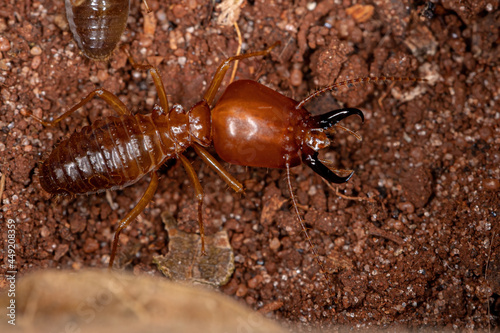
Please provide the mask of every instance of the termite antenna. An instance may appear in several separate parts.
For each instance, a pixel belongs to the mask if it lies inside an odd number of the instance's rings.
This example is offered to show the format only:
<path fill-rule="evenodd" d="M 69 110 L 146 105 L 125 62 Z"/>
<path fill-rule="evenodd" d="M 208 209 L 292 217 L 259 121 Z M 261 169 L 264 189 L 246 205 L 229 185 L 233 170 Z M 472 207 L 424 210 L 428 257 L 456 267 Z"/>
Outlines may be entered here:
<path fill-rule="evenodd" d="M 319 267 L 321 272 L 325 278 L 329 292 L 333 295 L 334 290 L 330 280 L 324 264 L 320 259 L 319 255 L 315 246 L 312 241 L 311 237 L 310 237 L 306 227 L 304 221 L 301 216 L 299 211 L 297 201 L 293 189 L 291 181 L 290 172 L 290 167 L 287 162 L 286 169 L 287 185 L 289 190 L 293 208 L 294 208 L 295 214 L 306 239 L 309 244 L 311 248 L 316 261 Z"/>
<path fill-rule="evenodd" d="M 400 77 L 377 76 L 375 77 L 362 77 L 343 81 L 332 84 L 314 92 L 305 98 L 297 104 L 296 109 L 301 109 L 306 103 L 324 93 L 328 91 L 332 91 L 336 90 L 340 87 L 345 86 L 350 88 L 356 84 L 361 83 L 389 81 L 395 82 L 399 81 L 416 82 L 425 82 L 426 80 L 422 78 Z"/>

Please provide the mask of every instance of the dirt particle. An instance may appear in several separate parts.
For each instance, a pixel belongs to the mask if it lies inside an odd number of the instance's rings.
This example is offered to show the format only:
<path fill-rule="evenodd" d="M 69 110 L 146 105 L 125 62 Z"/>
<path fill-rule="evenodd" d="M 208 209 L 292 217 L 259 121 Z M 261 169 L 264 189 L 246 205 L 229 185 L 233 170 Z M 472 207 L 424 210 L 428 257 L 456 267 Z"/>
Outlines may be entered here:
<path fill-rule="evenodd" d="M 263 277 L 260 275 L 258 275 L 248 281 L 247 284 L 250 289 L 255 289 L 260 285 L 263 280 Z"/>
<path fill-rule="evenodd" d="M 351 16 L 352 16 L 355 21 L 359 23 L 362 23 L 368 21 L 373 15 L 374 11 L 374 7 L 371 5 L 363 5 L 357 4 L 355 5 L 350 7 L 346 9 L 346 13 Z"/>
<path fill-rule="evenodd" d="M 42 50 L 39 46 L 35 46 L 31 48 L 30 53 L 30 54 L 34 56 L 38 56 L 42 54 Z"/>
<path fill-rule="evenodd" d="M 269 245 L 270 249 L 276 252 L 278 250 L 281 245 L 281 243 L 278 238 L 277 239 L 276 237 L 272 239 Z"/>
<path fill-rule="evenodd" d="M 316 2 L 312 1 L 310 2 L 308 2 L 306 6 L 307 8 L 307 10 L 312 11 L 316 8 L 317 4 Z"/>
<path fill-rule="evenodd" d="M 483 127 L 479 130 L 479 134 L 481 138 L 482 139 L 486 141 L 487 141 L 493 136 L 493 132 L 491 128 L 489 127 Z"/>
<path fill-rule="evenodd" d="M 497 179 L 491 178 L 487 178 L 482 181 L 483 185 L 484 188 L 489 191 L 495 191 L 499 189 L 500 187 L 500 181 Z"/>
<path fill-rule="evenodd" d="M 5 52 L 10 50 L 11 48 L 10 41 L 6 38 L 2 36 L 0 36 L 0 51 Z"/>
<path fill-rule="evenodd" d="M 179 19 L 184 17 L 187 13 L 187 12 L 184 6 L 180 4 L 177 4 L 173 6 L 172 11 L 173 15 L 177 18 Z"/>
<path fill-rule="evenodd" d="M 300 68 L 300 66 L 294 66 L 294 67 L 290 74 L 290 84 L 293 86 L 297 87 L 301 85 L 302 83 L 303 78 L 303 74 Z"/>
<path fill-rule="evenodd" d="M 420 167 L 415 169 L 409 170 L 401 177 L 401 183 L 406 197 L 409 203 L 413 204 L 417 208 L 421 208 L 428 202 L 429 198 L 432 193 L 431 180 L 431 176 L 427 169 L 422 168 L 424 167 Z"/>
<path fill-rule="evenodd" d="M 11 62 L 10 62 L 6 59 L 1 59 L 0 62 L 0 70 L 5 71 L 9 70 L 11 66 Z"/>
<path fill-rule="evenodd" d="M 65 16 L 65 15 L 59 13 L 59 14 L 54 15 L 54 22 L 57 27 L 63 31 L 68 31 L 69 29 L 68 21 L 67 20 Z"/>
<path fill-rule="evenodd" d="M 68 251 L 69 249 L 69 245 L 67 244 L 60 244 L 56 249 L 54 256 L 54 260 L 57 261 L 63 257 Z"/>
<path fill-rule="evenodd" d="M 40 232 L 40 235 L 45 238 L 46 236 L 47 238 L 50 234 L 50 231 L 47 226 L 43 226 Z"/>
<path fill-rule="evenodd" d="M 97 77 L 100 82 L 104 82 L 107 81 L 108 77 L 109 77 L 108 72 L 107 70 L 99 70 L 97 74 Z"/>
<path fill-rule="evenodd" d="M 248 292 L 248 288 L 243 284 L 240 284 L 237 289 L 235 293 L 237 297 L 241 297 L 241 298 L 246 296 Z"/>
<path fill-rule="evenodd" d="M 85 230 L 86 226 L 86 220 L 82 217 L 78 216 L 70 220 L 70 229 L 72 233 L 77 233 L 82 232 Z"/>
<path fill-rule="evenodd" d="M 258 310 L 261 314 L 265 314 L 279 310 L 284 304 L 282 301 L 273 301 L 273 302 L 265 304 L 262 308 Z"/>
<path fill-rule="evenodd" d="M 235 295 L 239 287 L 238 282 L 233 277 L 226 285 L 221 287 L 221 291 L 222 290 L 228 295 Z"/>
<path fill-rule="evenodd" d="M 41 62 L 41 58 L 40 56 L 36 56 L 34 57 L 33 58 L 33 59 L 31 63 L 31 67 L 34 71 L 35 70 L 40 66 Z"/>
<path fill-rule="evenodd" d="M 415 208 L 413 204 L 409 202 L 402 202 L 398 204 L 398 208 L 402 211 L 408 214 L 410 214 L 414 212 L 415 210 Z"/>
<path fill-rule="evenodd" d="M 16 160 L 16 166 L 15 170 L 16 171 L 11 174 L 11 178 L 15 181 L 22 183 L 30 182 L 30 179 L 29 174 L 32 168 L 34 163 L 30 161 L 27 157 L 22 156 L 18 156 Z"/>
<path fill-rule="evenodd" d="M 87 238 L 85 242 L 83 247 L 83 251 L 86 253 L 91 253 L 97 251 L 99 248 L 99 244 L 97 240 L 92 238 Z"/>
<path fill-rule="evenodd" d="M 8 29 L 6 28 L 8 27 L 4 19 L 2 18 L 0 18 L 0 32 L 3 32 Z"/>
<path fill-rule="evenodd" d="M 397 220 L 393 219 L 389 219 L 385 224 L 390 228 L 396 230 L 401 230 L 405 229 L 405 227 L 403 223 Z"/>

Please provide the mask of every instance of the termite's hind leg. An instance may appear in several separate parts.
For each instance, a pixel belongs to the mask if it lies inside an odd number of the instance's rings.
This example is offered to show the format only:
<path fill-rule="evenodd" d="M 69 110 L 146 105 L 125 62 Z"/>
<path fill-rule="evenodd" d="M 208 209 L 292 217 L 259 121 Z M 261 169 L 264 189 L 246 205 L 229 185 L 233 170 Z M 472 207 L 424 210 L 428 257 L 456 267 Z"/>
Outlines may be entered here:
<path fill-rule="evenodd" d="M 202 207 L 204 195 L 204 192 L 197 175 L 194 169 L 188 159 L 181 154 L 180 153 L 179 157 L 194 187 L 195 193 L 196 198 L 198 202 L 198 220 L 200 232 L 201 242 L 201 251 L 202 255 L 206 255 L 205 248 L 205 244 L 204 225 L 202 217 Z"/>
<path fill-rule="evenodd" d="M 110 92 L 104 89 L 96 89 L 88 94 L 87 96 L 74 106 L 51 122 L 47 122 L 37 117 L 30 112 L 26 115 L 29 116 L 41 123 L 42 125 L 52 127 L 82 107 L 86 104 L 93 98 L 96 96 L 102 99 L 120 115 L 131 115 L 131 113 L 124 104 L 117 96 Z"/>
<path fill-rule="evenodd" d="M 126 53 L 129 61 L 134 68 L 134 69 L 139 70 L 149 71 L 154 82 L 158 95 L 160 101 L 160 105 L 163 109 L 165 113 L 169 111 L 169 105 L 165 88 L 159 72 L 157 68 L 150 64 L 139 64 L 132 56 L 130 52 L 126 47 L 122 46 L 122 50 Z"/>
<path fill-rule="evenodd" d="M 120 222 L 113 239 L 112 247 L 109 264 L 108 268 L 111 269 L 116 255 L 117 247 L 120 234 L 122 231 L 124 229 L 143 211 L 152 199 L 156 191 L 159 182 L 159 178 L 157 172 L 152 172 L 151 176 L 151 180 L 148 187 L 140 200 L 137 204 Z"/>

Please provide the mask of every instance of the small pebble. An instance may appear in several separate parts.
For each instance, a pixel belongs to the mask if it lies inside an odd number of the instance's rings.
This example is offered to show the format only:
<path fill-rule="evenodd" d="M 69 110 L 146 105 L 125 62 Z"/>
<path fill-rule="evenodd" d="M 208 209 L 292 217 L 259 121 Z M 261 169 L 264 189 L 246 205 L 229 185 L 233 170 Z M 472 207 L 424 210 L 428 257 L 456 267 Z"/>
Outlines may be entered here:
<path fill-rule="evenodd" d="M 403 223 L 397 220 L 393 219 L 389 219 L 386 223 L 386 225 L 390 228 L 394 229 L 395 230 L 403 230 L 405 228 Z"/>
<path fill-rule="evenodd" d="M 260 309 L 258 310 L 260 314 L 265 314 L 276 311 L 277 310 L 281 308 L 284 304 L 282 301 L 274 301 L 265 305 Z"/>
<path fill-rule="evenodd" d="M 34 56 L 38 56 L 42 54 L 42 50 L 39 46 L 35 46 L 31 48 L 30 53 L 30 54 Z"/>
<path fill-rule="evenodd" d="M 179 57 L 178 60 L 179 65 L 182 67 L 186 64 L 187 60 L 187 58 L 185 57 Z"/>
<path fill-rule="evenodd" d="M 278 250 L 281 245 L 281 243 L 278 238 L 273 238 L 271 241 L 269 246 L 271 250 L 276 251 Z"/>
<path fill-rule="evenodd" d="M 290 82 L 292 86 L 299 87 L 303 80 L 303 75 L 302 71 L 298 68 L 296 68 L 294 67 L 291 72 L 290 75 Z"/>
<path fill-rule="evenodd" d="M 31 65 L 31 68 L 35 70 L 36 69 L 40 66 L 41 62 L 41 57 L 38 55 L 34 57 L 33 58 Z"/>
<path fill-rule="evenodd" d="M 247 294 L 248 290 L 248 289 L 244 284 L 240 284 L 238 287 L 238 289 L 236 291 L 236 296 L 239 297 L 243 297 Z"/>
<path fill-rule="evenodd" d="M 2 59 L 1 61 L 0 59 L 0 70 L 6 71 L 7 70 L 11 67 L 11 63 L 6 59 Z"/>
<path fill-rule="evenodd" d="M 263 278 L 261 275 L 258 275 L 248 281 L 247 283 L 248 287 L 252 289 L 256 289 L 260 284 L 262 282 Z"/>
<path fill-rule="evenodd" d="M 99 249 L 99 244 L 96 239 L 87 238 L 87 239 L 83 247 L 83 251 L 86 253 L 90 253 L 94 252 Z"/>
<path fill-rule="evenodd" d="M 4 19 L 0 18 L 0 32 L 2 32 L 6 31 L 8 26 L 7 25 L 7 24 Z"/>
<path fill-rule="evenodd" d="M 250 306 L 251 306 L 257 302 L 255 298 L 251 296 L 247 296 L 245 299 L 246 303 Z"/>
<path fill-rule="evenodd" d="M 487 178 L 482 181 L 483 185 L 486 190 L 495 191 L 499 189 L 500 187 L 500 181 L 496 179 L 492 178 Z"/>
<path fill-rule="evenodd" d="M 316 8 L 317 4 L 316 2 L 308 2 L 306 6 L 309 11 L 313 11 Z"/>
<path fill-rule="evenodd" d="M 67 31 L 68 29 L 68 22 L 65 16 L 65 15 L 59 13 L 54 16 L 54 22 L 57 27 L 63 31 Z"/>
<path fill-rule="evenodd" d="M 398 210 L 399 209 L 405 213 L 411 214 L 412 213 L 415 211 L 415 208 L 413 204 L 409 202 L 401 202 L 396 206 L 398 206 Z"/>
<path fill-rule="evenodd" d="M 28 125 L 27 121 L 23 119 L 24 120 L 22 120 L 18 122 L 16 127 L 20 130 L 22 131 L 26 129 Z"/>
<path fill-rule="evenodd" d="M 179 4 L 173 6 L 172 11 L 173 15 L 177 18 L 181 18 L 185 16 L 187 13 L 187 12 L 183 5 Z"/>
<path fill-rule="evenodd" d="M 108 72 L 107 70 L 99 70 L 97 74 L 97 77 L 100 82 L 104 82 L 107 81 L 108 77 L 109 77 Z"/>
<path fill-rule="evenodd" d="M 54 260 L 57 261 L 63 256 L 66 254 L 69 249 L 69 245 L 67 244 L 60 244 L 56 249 L 54 256 Z"/>
<path fill-rule="evenodd" d="M 77 271 L 82 269 L 83 265 L 81 262 L 73 262 L 72 267 L 73 270 Z"/>
<path fill-rule="evenodd" d="M 10 41 L 4 37 L 2 36 L 0 36 L 0 51 L 9 51 L 11 48 Z"/>
<path fill-rule="evenodd" d="M 493 132 L 491 128 L 489 127 L 483 127 L 479 130 L 479 134 L 481 138 L 482 139 L 486 141 L 493 136 Z"/>
<path fill-rule="evenodd" d="M 44 238 L 49 236 L 50 235 L 50 231 L 48 227 L 47 226 L 43 226 L 41 229 L 40 234 Z"/>

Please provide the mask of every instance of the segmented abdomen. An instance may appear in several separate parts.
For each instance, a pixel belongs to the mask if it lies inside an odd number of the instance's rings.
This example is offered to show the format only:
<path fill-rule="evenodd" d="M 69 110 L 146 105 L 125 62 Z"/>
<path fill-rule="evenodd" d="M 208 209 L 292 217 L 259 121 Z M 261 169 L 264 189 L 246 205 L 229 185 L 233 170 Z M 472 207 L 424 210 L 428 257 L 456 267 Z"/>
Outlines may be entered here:
<path fill-rule="evenodd" d="M 97 121 L 83 129 L 58 145 L 51 154 L 48 159 L 44 161 L 40 168 L 40 184 L 47 192 L 55 194 L 77 194 L 90 193 L 119 188 L 135 183 L 146 174 L 158 168 L 167 159 L 173 157 L 175 149 L 173 143 L 161 141 L 158 130 L 152 120 L 150 115 L 138 115 L 134 116 L 108 117 Z"/>
<path fill-rule="evenodd" d="M 70 28 L 77 43 L 86 56 L 95 60 L 104 60 L 108 58 L 116 47 L 126 26 L 129 12 L 130 0 L 65 0 L 66 13 Z"/>

